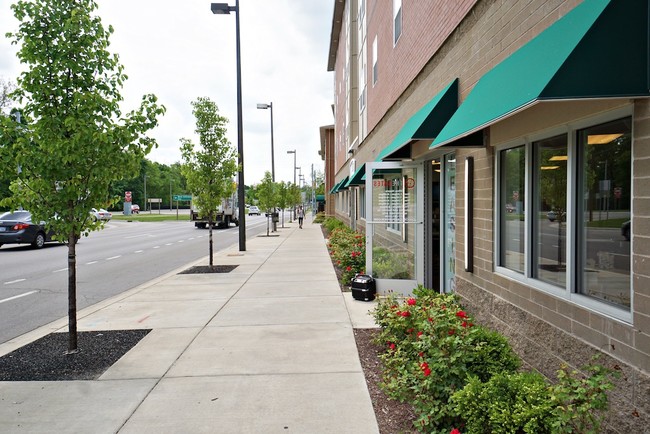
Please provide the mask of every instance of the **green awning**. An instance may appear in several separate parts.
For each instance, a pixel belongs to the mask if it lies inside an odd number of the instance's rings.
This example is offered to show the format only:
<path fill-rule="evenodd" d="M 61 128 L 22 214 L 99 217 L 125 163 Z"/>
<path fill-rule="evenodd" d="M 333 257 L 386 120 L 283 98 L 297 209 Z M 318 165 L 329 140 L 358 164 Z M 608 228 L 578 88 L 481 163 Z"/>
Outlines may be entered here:
<path fill-rule="evenodd" d="M 315 199 L 317 202 L 321 202 L 325 201 L 325 195 L 317 195 L 316 194 Z"/>
<path fill-rule="evenodd" d="M 348 182 L 349 176 L 347 176 L 338 184 L 336 192 L 347 189 L 346 184 Z"/>
<path fill-rule="evenodd" d="M 585 0 L 567 14 L 496 66 L 482 77 L 431 145 L 430 149 L 445 145 L 473 134 L 540 101 L 549 100 L 644 96 L 650 96 L 648 54 L 648 0 Z"/>
<path fill-rule="evenodd" d="M 339 181 L 338 183 L 337 183 L 329 190 L 328 194 L 335 194 L 337 188 L 340 183 Z"/>
<path fill-rule="evenodd" d="M 345 185 L 346 188 L 363 184 L 365 179 L 365 163 L 363 163 L 354 173 L 350 178 Z"/>
<path fill-rule="evenodd" d="M 380 161 L 390 159 L 399 159 L 410 158 L 410 145 L 413 141 L 424 140 L 434 140 L 438 135 L 458 107 L 458 79 L 455 79 L 409 119 L 399 132 L 391 143 L 379 153 L 376 161 Z"/>

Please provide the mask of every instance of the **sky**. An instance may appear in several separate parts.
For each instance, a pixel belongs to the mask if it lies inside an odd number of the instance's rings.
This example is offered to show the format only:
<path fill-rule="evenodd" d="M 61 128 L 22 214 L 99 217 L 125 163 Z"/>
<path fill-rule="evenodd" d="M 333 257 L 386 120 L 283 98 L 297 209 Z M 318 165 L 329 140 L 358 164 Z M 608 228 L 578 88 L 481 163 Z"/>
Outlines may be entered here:
<path fill-rule="evenodd" d="M 307 182 L 311 182 L 311 167 L 323 173 L 324 163 L 318 154 L 320 147 L 319 127 L 333 124 L 333 77 L 327 66 L 334 0 L 240 0 L 240 21 L 242 88 L 242 105 L 245 184 L 258 184 L 266 171 L 271 171 L 271 111 L 257 109 L 257 103 L 273 104 L 273 141 L 276 181 L 293 182 L 294 157 L 287 150 L 296 150 L 296 163 Z M 118 55 L 128 77 L 121 93 L 124 98 L 123 111 L 136 109 L 143 94 L 154 93 L 167 110 L 157 128 L 148 133 L 158 141 L 158 147 L 147 156 L 150 160 L 169 165 L 180 161 L 180 138 L 188 138 L 198 144 L 191 102 L 199 97 L 208 97 L 217 103 L 221 115 L 229 119 L 227 136 L 233 147 L 237 146 L 236 44 L 235 15 L 216 15 L 211 12 L 209 1 L 185 0 L 96 0 L 99 6 L 95 13 L 100 16 L 105 27 L 112 25 L 114 29 L 109 50 Z M 16 57 L 17 48 L 4 36 L 6 32 L 17 30 L 18 23 L 13 16 L 10 6 L 14 0 L 0 0 L 0 77 L 15 82 L 23 67 Z"/>

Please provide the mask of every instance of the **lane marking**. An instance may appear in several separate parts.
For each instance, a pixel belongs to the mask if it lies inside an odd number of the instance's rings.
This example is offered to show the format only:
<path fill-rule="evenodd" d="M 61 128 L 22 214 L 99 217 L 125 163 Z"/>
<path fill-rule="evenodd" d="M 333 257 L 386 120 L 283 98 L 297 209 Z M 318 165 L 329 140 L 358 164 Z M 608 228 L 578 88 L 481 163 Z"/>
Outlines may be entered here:
<path fill-rule="evenodd" d="M 120 255 L 115 255 L 117 256 L 113 256 L 106 259 L 108 261 L 120 258 L 122 256 Z"/>
<path fill-rule="evenodd" d="M 137 254 L 138 253 L 143 253 L 143 250 L 138 250 L 133 252 Z"/>
<path fill-rule="evenodd" d="M 161 247 L 159 246 L 154 246 L 153 249 L 158 249 Z"/>
<path fill-rule="evenodd" d="M 0 303 L 8 302 L 9 301 L 24 297 L 38 292 L 39 291 L 34 290 L 26 293 L 21 294 L 11 297 L 1 300 L 0 299 Z"/>
<path fill-rule="evenodd" d="M 4 282 L 5 285 L 9 285 L 10 284 L 22 282 L 26 280 L 25 278 L 21 278 L 23 279 L 19 279 L 11 281 Z"/>
<path fill-rule="evenodd" d="M 173 245 L 173 243 L 166 243 L 165 246 L 169 246 Z"/>
<path fill-rule="evenodd" d="M 99 261 L 90 261 L 92 262 L 87 262 L 86 265 L 90 265 L 95 264 Z"/>
<path fill-rule="evenodd" d="M 144 237 L 154 237 L 154 235 L 148 234 L 138 234 L 140 235 L 136 235 L 124 237 L 124 239 L 130 239 Z"/>
<path fill-rule="evenodd" d="M 63 268 L 58 270 L 54 270 L 53 273 L 57 273 L 66 271 L 68 270 L 67 266 L 66 268 Z"/>

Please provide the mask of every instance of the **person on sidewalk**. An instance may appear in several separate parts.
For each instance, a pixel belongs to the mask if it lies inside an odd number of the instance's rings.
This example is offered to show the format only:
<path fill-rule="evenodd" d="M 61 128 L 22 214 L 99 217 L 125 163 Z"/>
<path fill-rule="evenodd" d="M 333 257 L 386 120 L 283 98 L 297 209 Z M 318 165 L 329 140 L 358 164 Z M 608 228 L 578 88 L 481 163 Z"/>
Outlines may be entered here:
<path fill-rule="evenodd" d="M 298 219 L 299 224 L 299 228 L 303 229 L 302 228 L 304 216 L 304 213 L 303 206 L 301 205 L 297 208 L 296 215 Z"/>

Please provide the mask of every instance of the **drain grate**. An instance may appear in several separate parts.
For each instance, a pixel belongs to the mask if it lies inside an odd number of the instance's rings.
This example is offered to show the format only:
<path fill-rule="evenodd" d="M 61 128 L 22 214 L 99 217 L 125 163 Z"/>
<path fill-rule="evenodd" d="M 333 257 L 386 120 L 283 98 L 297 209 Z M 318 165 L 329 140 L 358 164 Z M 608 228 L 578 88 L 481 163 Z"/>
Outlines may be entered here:
<path fill-rule="evenodd" d="M 238 265 L 215 265 L 211 266 L 207 265 L 203 265 L 201 266 L 194 266 L 190 268 L 178 273 L 179 274 L 197 274 L 220 273 L 228 273 L 238 267 Z"/>

